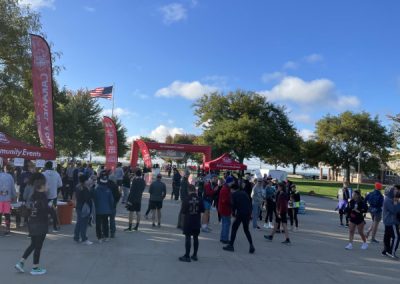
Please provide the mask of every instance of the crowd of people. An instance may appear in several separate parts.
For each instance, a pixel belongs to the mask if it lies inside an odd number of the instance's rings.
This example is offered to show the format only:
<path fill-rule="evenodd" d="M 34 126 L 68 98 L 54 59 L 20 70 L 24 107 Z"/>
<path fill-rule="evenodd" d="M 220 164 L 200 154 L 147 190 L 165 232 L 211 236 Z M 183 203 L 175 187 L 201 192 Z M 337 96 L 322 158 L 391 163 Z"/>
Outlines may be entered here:
<path fill-rule="evenodd" d="M 50 217 L 54 234 L 60 230 L 57 213 L 58 196 L 65 201 L 73 200 L 76 212 L 76 220 L 73 238 L 75 242 L 90 246 L 94 243 L 87 238 L 87 228 L 94 223 L 98 243 L 108 242 L 117 235 L 115 219 L 119 201 L 128 211 L 128 226 L 123 232 L 131 232 L 139 230 L 141 218 L 142 197 L 146 186 L 143 170 L 124 167 L 119 163 L 113 171 L 107 170 L 100 166 L 94 171 L 91 164 L 69 162 L 65 169 L 58 165 L 54 171 L 52 162 L 47 162 L 41 172 L 28 163 L 20 170 L 1 166 L 0 177 L 0 221 L 5 215 L 6 235 L 10 235 L 11 211 L 11 203 L 17 200 L 22 205 L 16 219 L 16 226 L 27 226 L 31 243 L 15 266 L 18 271 L 24 272 L 24 263 L 33 251 L 33 261 L 32 276 L 46 273 L 46 269 L 39 267 L 40 253 L 47 234 Z M 181 174 L 177 168 L 173 168 L 171 196 L 171 200 L 180 201 L 181 206 L 177 214 L 177 227 L 185 236 L 185 254 L 178 259 L 185 262 L 198 261 L 199 237 L 200 233 L 211 233 L 210 218 L 211 212 L 216 210 L 221 227 L 219 235 L 223 250 L 234 252 L 237 232 L 241 225 L 249 244 L 249 254 L 255 252 L 251 229 L 255 232 L 262 230 L 259 222 L 265 221 L 262 227 L 271 231 L 263 237 L 268 241 L 273 241 L 275 235 L 283 233 L 283 244 L 290 245 L 289 231 L 299 230 L 298 214 L 301 198 L 295 184 L 288 180 L 278 181 L 269 176 L 252 178 L 250 174 L 238 178 L 228 171 L 221 176 L 217 173 L 199 174 L 195 179 L 187 169 Z M 352 190 L 347 182 L 338 192 L 338 206 L 340 225 L 349 227 L 349 242 L 345 249 L 352 250 L 356 228 L 363 242 L 360 249 L 368 249 L 367 238 L 372 243 L 377 243 L 376 234 L 382 216 L 385 227 L 383 255 L 394 258 L 399 244 L 400 201 L 400 186 L 388 187 L 385 191 L 385 198 L 381 192 L 383 186 L 379 183 L 375 183 L 375 190 L 369 193 L 363 198 L 360 191 Z M 147 220 L 151 211 L 152 228 L 161 227 L 161 210 L 167 194 L 166 184 L 162 180 L 162 174 L 158 173 L 155 178 L 149 185 L 149 202 L 145 216 Z M 365 216 L 370 213 L 373 221 L 371 227 L 364 234 Z M 15 189 L 15 184 L 19 185 L 19 194 Z M 193 241 L 193 253 L 190 255 Z"/>
<path fill-rule="evenodd" d="M 382 255 L 395 259 L 399 258 L 396 254 L 400 240 L 399 236 L 400 214 L 400 185 L 388 186 L 382 195 L 383 186 L 380 182 L 375 183 L 373 191 L 367 193 L 365 197 L 362 196 L 361 191 L 352 189 L 348 182 L 344 182 L 343 187 L 338 192 L 338 204 L 336 208 L 339 213 L 340 226 L 344 226 L 349 228 L 349 242 L 344 248 L 348 250 L 353 250 L 353 242 L 356 229 L 360 236 L 362 241 L 361 249 L 368 249 L 368 238 L 371 244 L 378 244 L 379 242 L 376 238 L 376 234 L 380 223 L 383 219 L 384 227 L 384 234 Z M 367 213 L 371 215 L 372 223 L 365 233 L 365 218 Z M 345 223 L 342 222 L 345 217 Z"/>

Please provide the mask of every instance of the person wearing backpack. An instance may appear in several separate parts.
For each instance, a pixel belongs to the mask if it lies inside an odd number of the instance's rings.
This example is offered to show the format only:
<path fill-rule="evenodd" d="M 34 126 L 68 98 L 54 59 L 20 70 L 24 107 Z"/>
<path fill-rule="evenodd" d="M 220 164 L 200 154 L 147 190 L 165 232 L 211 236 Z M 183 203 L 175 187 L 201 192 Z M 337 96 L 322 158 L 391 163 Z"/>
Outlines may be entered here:
<path fill-rule="evenodd" d="M 365 199 L 369 206 L 368 210 L 370 214 L 372 219 L 372 223 L 366 234 L 366 238 L 368 239 L 370 234 L 371 234 L 371 238 L 370 242 L 373 243 L 379 243 L 375 238 L 377 230 L 378 230 L 379 224 L 382 219 L 382 210 L 384 198 L 381 192 L 382 188 L 382 184 L 378 182 L 375 183 L 375 188 L 372 192 L 368 193 Z"/>
<path fill-rule="evenodd" d="M 91 214 L 92 208 L 92 197 L 90 192 L 88 188 L 85 184 L 87 180 L 87 175 L 79 175 L 79 183 L 75 190 L 76 204 L 76 210 L 77 218 L 75 227 L 74 232 L 74 241 L 79 243 L 80 239 L 84 245 L 92 245 L 94 242 L 89 241 L 86 234 L 89 218 Z"/>
<path fill-rule="evenodd" d="M 33 259 L 33 267 L 30 273 L 33 275 L 42 275 L 46 273 L 46 269 L 39 267 L 39 263 L 41 251 L 44 241 L 48 232 L 48 225 L 49 221 L 48 216 L 51 210 L 49 204 L 50 203 L 47 198 L 46 189 L 46 179 L 44 175 L 40 173 L 34 173 L 31 177 L 33 193 L 29 200 L 31 213 L 28 219 L 28 227 L 31 243 L 25 251 L 22 257 L 15 267 L 19 272 L 24 273 L 24 263 L 31 253 L 34 252 Z"/>

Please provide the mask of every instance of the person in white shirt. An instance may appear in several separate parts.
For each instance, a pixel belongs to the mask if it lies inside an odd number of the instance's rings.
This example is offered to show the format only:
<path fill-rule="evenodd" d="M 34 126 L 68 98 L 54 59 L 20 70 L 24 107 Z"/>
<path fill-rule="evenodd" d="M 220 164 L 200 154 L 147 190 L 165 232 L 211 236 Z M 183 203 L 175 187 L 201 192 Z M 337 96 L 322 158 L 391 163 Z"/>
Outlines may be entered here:
<path fill-rule="evenodd" d="M 52 207 L 50 211 L 51 216 L 53 220 L 53 232 L 58 232 L 59 230 L 57 213 L 56 208 L 57 210 L 57 203 L 58 189 L 62 187 L 62 180 L 59 174 L 54 170 L 53 169 L 53 165 L 52 161 L 47 161 L 45 165 L 45 170 L 43 173 L 46 179 L 46 183 L 47 197 L 50 205 L 50 201 Z"/>

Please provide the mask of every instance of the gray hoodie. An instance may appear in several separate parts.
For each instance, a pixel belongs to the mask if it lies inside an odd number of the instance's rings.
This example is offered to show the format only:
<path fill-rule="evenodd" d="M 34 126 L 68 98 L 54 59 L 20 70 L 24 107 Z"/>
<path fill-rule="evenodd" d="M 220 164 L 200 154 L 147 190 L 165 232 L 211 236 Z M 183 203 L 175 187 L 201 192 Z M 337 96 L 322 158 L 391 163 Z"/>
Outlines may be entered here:
<path fill-rule="evenodd" d="M 400 203 L 396 204 L 395 206 L 393 201 L 394 195 L 394 188 L 390 188 L 389 190 L 385 191 L 385 196 L 383 206 L 383 222 L 385 226 L 390 226 L 400 223 L 397 219 L 397 214 L 400 213 Z"/>

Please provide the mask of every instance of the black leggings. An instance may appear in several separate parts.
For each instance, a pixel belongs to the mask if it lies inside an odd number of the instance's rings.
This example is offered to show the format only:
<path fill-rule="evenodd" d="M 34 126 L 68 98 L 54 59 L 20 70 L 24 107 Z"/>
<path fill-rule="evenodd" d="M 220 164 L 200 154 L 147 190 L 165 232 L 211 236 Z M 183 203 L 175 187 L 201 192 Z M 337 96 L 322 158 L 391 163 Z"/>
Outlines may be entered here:
<path fill-rule="evenodd" d="M 295 226 L 297 229 L 298 225 L 298 216 L 297 218 L 298 212 L 298 208 L 288 208 L 288 213 L 290 220 L 290 224 L 292 227 L 294 222 L 295 222 Z"/>
<path fill-rule="evenodd" d="M 393 225 L 389 226 L 385 226 L 384 237 L 384 252 L 387 252 L 393 255 L 395 255 L 396 252 L 398 248 L 400 240 L 399 235 L 399 225 Z"/>
<path fill-rule="evenodd" d="M 197 256 L 197 254 L 199 246 L 198 234 L 192 234 L 194 235 L 189 234 L 185 234 L 185 247 L 186 253 L 185 251 L 185 256 L 189 257 L 191 248 L 191 236 L 193 236 L 193 245 L 194 249 L 193 254 L 195 256 Z"/>
<path fill-rule="evenodd" d="M 273 220 L 273 213 L 275 210 L 275 202 L 273 200 L 269 199 L 267 199 L 267 213 L 266 215 L 265 222 L 272 222 Z"/>
<path fill-rule="evenodd" d="M 26 249 L 22 257 L 22 258 L 26 260 L 32 252 L 33 250 L 34 252 L 33 259 L 33 263 L 34 265 L 38 265 L 39 263 L 41 250 L 43 245 L 44 239 L 45 241 L 46 234 L 41 235 L 31 236 L 31 242 L 30 246 Z"/>
<path fill-rule="evenodd" d="M 249 228 L 250 217 L 236 216 L 236 218 L 232 226 L 231 237 L 230 241 L 230 245 L 232 245 L 233 247 L 236 237 L 237 231 L 241 223 L 243 224 L 243 229 L 247 239 L 250 245 L 253 245 L 252 238 L 250 233 Z"/>

